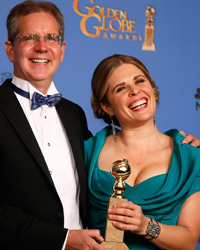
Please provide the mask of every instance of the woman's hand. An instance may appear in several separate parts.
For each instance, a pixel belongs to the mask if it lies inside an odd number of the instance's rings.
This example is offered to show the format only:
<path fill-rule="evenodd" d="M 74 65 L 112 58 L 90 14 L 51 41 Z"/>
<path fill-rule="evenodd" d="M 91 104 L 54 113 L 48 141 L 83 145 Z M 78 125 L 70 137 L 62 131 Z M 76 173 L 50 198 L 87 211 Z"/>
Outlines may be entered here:
<path fill-rule="evenodd" d="M 122 202 L 115 204 L 113 207 L 108 210 L 108 218 L 113 221 L 113 225 L 117 228 L 126 231 L 130 231 L 136 233 L 140 235 L 145 235 L 146 233 L 145 232 L 147 228 L 149 222 L 149 218 L 145 216 L 144 215 L 142 211 L 141 207 L 131 202 Z"/>

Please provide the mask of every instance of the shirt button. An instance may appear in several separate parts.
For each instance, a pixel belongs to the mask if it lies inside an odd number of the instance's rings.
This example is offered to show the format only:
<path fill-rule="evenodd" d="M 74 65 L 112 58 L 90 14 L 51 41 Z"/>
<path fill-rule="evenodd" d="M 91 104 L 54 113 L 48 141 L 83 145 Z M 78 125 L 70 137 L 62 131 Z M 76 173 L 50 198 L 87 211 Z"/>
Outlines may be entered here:
<path fill-rule="evenodd" d="M 49 143 L 46 145 L 51 146 L 51 144 Z"/>

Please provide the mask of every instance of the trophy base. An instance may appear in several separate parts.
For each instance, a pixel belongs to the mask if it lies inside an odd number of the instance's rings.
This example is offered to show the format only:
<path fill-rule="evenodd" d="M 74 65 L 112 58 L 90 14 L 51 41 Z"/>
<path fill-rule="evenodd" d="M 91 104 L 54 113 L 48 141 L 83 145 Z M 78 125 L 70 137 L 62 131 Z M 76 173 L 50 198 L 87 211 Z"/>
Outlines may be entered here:
<path fill-rule="evenodd" d="M 142 50 L 155 51 L 156 50 L 154 42 L 152 45 L 148 45 L 145 43 L 143 43 L 142 48 Z"/>
<path fill-rule="evenodd" d="M 113 242 L 103 241 L 101 244 L 102 246 L 110 250 L 129 250 L 129 249 L 125 243 L 123 242 Z"/>

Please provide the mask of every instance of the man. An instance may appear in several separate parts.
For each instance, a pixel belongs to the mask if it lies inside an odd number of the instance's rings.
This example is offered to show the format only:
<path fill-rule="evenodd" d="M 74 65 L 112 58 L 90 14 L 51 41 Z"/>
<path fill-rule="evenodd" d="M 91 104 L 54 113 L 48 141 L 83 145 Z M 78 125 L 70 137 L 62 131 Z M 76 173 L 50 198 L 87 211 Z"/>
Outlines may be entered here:
<path fill-rule="evenodd" d="M 25 1 L 12 9 L 7 19 L 8 39 L 5 43 L 5 48 L 8 58 L 14 65 L 14 78 L 6 80 L 0 88 L 0 152 L 1 162 L 0 167 L 1 171 L 0 180 L 0 249 L 58 250 L 65 249 L 103 249 L 96 241 L 103 241 L 98 230 L 80 230 L 86 227 L 86 203 L 87 199 L 86 190 L 86 176 L 84 168 L 83 141 L 91 136 L 88 130 L 84 113 L 80 107 L 60 97 L 53 82 L 53 76 L 63 59 L 65 50 L 64 33 L 64 22 L 62 14 L 54 4 L 46 2 Z M 48 95 L 57 94 L 49 99 Z M 33 107 L 31 101 L 33 98 Z M 41 95 L 35 94 L 37 92 Z"/>
<path fill-rule="evenodd" d="M 63 59 L 65 49 L 63 16 L 54 4 L 47 2 L 25 1 L 12 9 L 7 19 L 8 39 L 5 43 L 5 49 L 8 57 L 14 66 L 14 78 L 6 80 L 0 88 L 0 221 L 0 249 L 40 250 L 83 249 L 103 249 L 97 242 L 103 240 L 98 230 L 81 230 L 87 226 L 86 220 L 87 185 L 84 167 L 83 150 L 83 140 L 90 137 L 84 113 L 79 106 L 63 98 L 59 101 L 60 97 L 53 82 L 53 76 Z M 46 97 L 55 93 L 56 96 Z"/>

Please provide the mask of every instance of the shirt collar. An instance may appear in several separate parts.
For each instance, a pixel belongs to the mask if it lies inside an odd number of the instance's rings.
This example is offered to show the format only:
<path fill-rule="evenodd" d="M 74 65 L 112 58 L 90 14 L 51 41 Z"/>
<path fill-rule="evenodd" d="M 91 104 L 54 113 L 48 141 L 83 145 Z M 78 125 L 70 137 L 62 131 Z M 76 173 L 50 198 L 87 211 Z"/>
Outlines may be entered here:
<path fill-rule="evenodd" d="M 40 95 L 45 95 L 38 90 L 29 82 L 25 80 L 19 78 L 14 75 L 13 74 L 12 83 L 15 85 L 25 91 L 29 93 L 30 93 L 30 99 L 32 99 L 33 93 L 36 92 L 42 94 Z M 48 95 L 51 95 L 59 93 L 56 88 L 54 82 L 52 81 L 50 86 L 48 90 L 46 95 L 44 96 Z"/>

